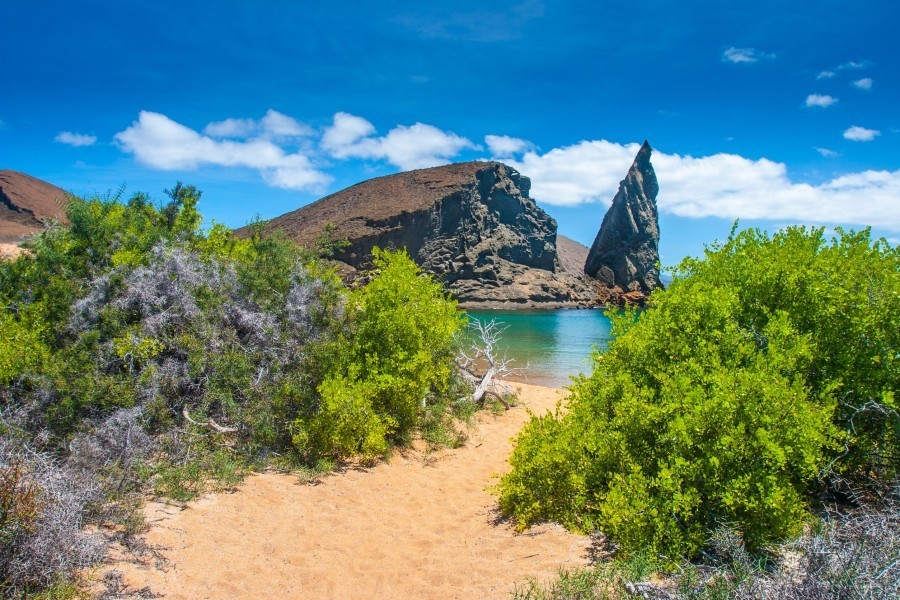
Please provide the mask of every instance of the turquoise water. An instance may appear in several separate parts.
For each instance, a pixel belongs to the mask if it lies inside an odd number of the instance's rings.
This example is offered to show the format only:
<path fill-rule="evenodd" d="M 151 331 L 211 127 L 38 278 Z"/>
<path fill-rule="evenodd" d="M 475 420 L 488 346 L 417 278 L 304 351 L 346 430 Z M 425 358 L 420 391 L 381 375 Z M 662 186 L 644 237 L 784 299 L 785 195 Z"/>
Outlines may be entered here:
<path fill-rule="evenodd" d="M 594 346 L 604 350 L 610 338 L 611 323 L 601 310 L 571 310 L 527 311 L 523 310 L 511 311 L 505 310 L 467 311 L 468 315 L 486 323 L 492 319 L 507 326 L 501 337 L 500 348 L 514 361 L 512 366 L 525 369 L 519 379 L 525 382 L 556 387 L 567 386 L 570 382 L 570 376 L 582 372 L 590 372 L 590 355 Z"/>

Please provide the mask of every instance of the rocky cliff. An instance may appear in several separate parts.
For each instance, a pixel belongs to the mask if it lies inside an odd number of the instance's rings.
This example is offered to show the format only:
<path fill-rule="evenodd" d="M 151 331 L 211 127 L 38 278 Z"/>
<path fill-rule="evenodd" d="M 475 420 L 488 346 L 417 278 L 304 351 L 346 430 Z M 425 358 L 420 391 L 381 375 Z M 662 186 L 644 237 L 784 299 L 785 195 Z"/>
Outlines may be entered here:
<path fill-rule="evenodd" d="M 656 200 L 659 188 L 656 176 L 650 160 L 652 149 L 645 141 L 614 198 L 584 264 L 584 272 L 598 282 L 598 300 L 602 303 L 643 302 L 650 291 L 661 286 L 658 264 L 659 227 Z"/>
<path fill-rule="evenodd" d="M 49 219 L 65 222 L 65 210 L 68 194 L 62 189 L 32 176 L 10 170 L 1 170 L 0 175 L 0 244 L 15 244 L 27 237 L 44 229 L 43 222 Z"/>
<path fill-rule="evenodd" d="M 269 221 L 265 226 L 266 231 L 283 230 L 287 236 L 303 245 L 313 246 L 328 226 L 333 227 L 332 237 L 348 239 L 350 246 L 336 255 L 336 259 L 356 269 L 365 267 L 373 247 L 405 249 L 422 268 L 446 283 L 463 305 L 469 307 L 586 306 L 596 299 L 595 290 L 578 276 L 561 267 L 557 250 L 556 222 L 529 197 L 530 180 L 507 165 L 495 162 L 469 162 L 407 172 L 368 180 Z"/>

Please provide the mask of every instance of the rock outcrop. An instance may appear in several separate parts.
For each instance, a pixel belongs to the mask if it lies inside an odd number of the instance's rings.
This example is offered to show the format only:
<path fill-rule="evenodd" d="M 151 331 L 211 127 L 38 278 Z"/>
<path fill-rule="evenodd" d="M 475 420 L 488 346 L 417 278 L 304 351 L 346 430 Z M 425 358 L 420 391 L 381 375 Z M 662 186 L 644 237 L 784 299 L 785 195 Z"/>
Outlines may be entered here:
<path fill-rule="evenodd" d="M 50 220 L 65 222 L 65 211 L 68 195 L 63 189 L 31 176 L 13 170 L 1 170 L 0 175 L 0 244 L 15 244 L 27 237 L 43 230 L 45 221 Z"/>
<path fill-rule="evenodd" d="M 602 303 L 642 303 L 652 290 L 662 285 L 659 276 L 659 229 L 656 199 L 659 189 L 657 179 L 650 160 L 652 149 L 645 141 L 614 198 L 584 264 L 584 272 L 598 282 L 598 300 Z"/>
<path fill-rule="evenodd" d="M 373 247 L 405 249 L 422 268 L 445 283 L 465 307 L 545 307 L 588 306 L 596 299 L 596 292 L 576 273 L 568 272 L 561 267 L 557 250 L 556 222 L 529 197 L 530 180 L 507 165 L 495 162 L 468 162 L 406 172 L 368 180 L 265 223 L 265 231 L 283 230 L 288 237 L 311 248 L 329 226 L 333 238 L 347 238 L 350 246 L 333 257 L 357 270 L 366 266 Z M 246 235 L 246 227 L 237 233 Z"/>

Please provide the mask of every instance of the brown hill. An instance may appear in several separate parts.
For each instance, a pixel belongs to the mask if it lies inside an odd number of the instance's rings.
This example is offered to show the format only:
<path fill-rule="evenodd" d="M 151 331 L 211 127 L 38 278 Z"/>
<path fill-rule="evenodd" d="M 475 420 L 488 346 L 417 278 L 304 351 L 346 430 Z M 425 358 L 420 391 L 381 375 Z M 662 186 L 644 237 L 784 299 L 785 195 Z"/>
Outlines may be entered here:
<path fill-rule="evenodd" d="M 65 222 L 65 210 L 68 194 L 62 189 L 44 181 L 20 172 L 3 169 L 0 173 L 0 243 L 17 243 L 27 237 L 44 229 L 43 220 L 55 220 Z"/>
<path fill-rule="evenodd" d="M 584 274 L 584 265 L 587 259 L 589 252 L 589 248 L 581 243 L 564 236 L 558 234 L 557 239 L 557 252 L 560 266 L 563 271 L 579 277 Z"/>
<path fill-rule="evenodd" d="M 355 269 L 366 266 L 373 247 L 405 249 L 420 266 L 446 283 L 464 305 L 469 307 L 530 306 L 587 306 L 596 298 L 593 290 L 576 276 L 562 269 L 557 254 L 556 222 L 529 197 L 531 181 L 507 165 L 495 162 L 468 162 L 406 172 L 365 181 L 267 222 L 264 231 L 283 230 L 290 239 L 312 248 L 328 226 L 333 227 L 332 237 L 348 239 L 351 246 L 334 257 Z M 246 235 L 246 227 L 237 233 Z"/>

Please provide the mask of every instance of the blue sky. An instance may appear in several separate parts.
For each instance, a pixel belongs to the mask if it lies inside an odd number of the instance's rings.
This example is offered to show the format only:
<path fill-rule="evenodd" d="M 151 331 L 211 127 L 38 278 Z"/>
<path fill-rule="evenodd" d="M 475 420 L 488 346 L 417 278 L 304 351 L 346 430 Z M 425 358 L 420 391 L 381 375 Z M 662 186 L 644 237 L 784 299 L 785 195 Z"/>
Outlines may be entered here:
<path fill-rule="evenodd" d="M 734 220 L 772 230 L 793 223 L 860 228 L 866 224 L 895 244 L 900 238 L 900 55 L 900 7 L 889 1 L 728 2 L 714 1 L 577 2 L 526 0 L 507 2 L 360 2 L 331 5 L 302 2 L 70 2 L 10 3 L 0 21 L 0 167 L 24 171 L 82 195 L 118 190 L 145 191 L 157 198 L 178 179 L 205 190 L 201 208 L 207 217 L 236 227 L 257 215 L 268 219 L 366 178 L 446 162 L 486 158 L 502 159 L 532 178 L 538 203 L 559 221 L 559 232 L 589 244 L 640 142 L 650 140 L 660 181 L 661 255 L 666 266 L 727 235 Z"/>

